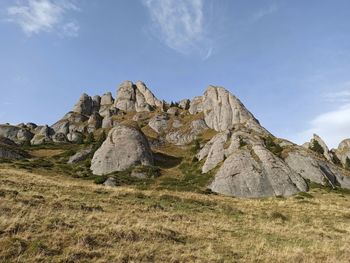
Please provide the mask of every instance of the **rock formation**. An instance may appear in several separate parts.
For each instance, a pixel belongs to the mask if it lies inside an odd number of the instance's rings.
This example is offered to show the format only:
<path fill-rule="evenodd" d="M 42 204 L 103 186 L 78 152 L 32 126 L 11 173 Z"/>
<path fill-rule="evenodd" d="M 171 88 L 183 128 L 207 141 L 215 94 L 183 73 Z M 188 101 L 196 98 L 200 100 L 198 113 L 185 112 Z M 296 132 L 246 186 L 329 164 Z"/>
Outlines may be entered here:
<path fill-rule="evenodd" d="M 28 130 L 26 129 L 15 126 L 9 125 L 0 125 L 0 137 L 3 137 L 11 140 L 19 144 L 24 143 L 29 141 L 33 138 L 34 134 Z"/>
<path fill-rule="evenodd" d="M 151 149 L 164 151 L 163 146 L 184 149 L 197 149 L 196 158 L 202 164 L 201 170 L 203 174 L 210 173 L 214 178 L 208 186 L 212 191 L 230 196 L 245 197 L 289 196 L 302 191 L 307 191 L 309 181 L 328 186 L 350 188 L 350 175 L 343 167 L 350 169 L 350 139 L 344 140 L 337 149 L 330 151 L 322 139 L 316 135 L 303 148 L 286 140 L 276 138 L 266 130 L 238 98 L 222 87 L 209 86 L 202 96 L 195 97 L 191 100 L 185 99 L 177 103 L 169 104 L 156 98 L 143 82 L 126 81 L 120 84 L 115 99 L 110 92 L 100 96 L 81 95 L 73 110 L 64 115 L 61 119 L 51 126 L 40 126 L 30 123 L 16 126 L 0 125 L 0 136 L 12 141 L 17 145 L 30 142 L 34 145 L 46 143 L 82 143 L 85 136 L 91 133 L 98 133 L 103 129 L 109 131 L 107 138 L 99 149 L 95 152 L 91 162 L 91 171 L 97 175 L 103 175 L 118 171 L 122 171 L 138 165 L 153 165 L 153 157 Z M 17 148 L 0 142 L 0 158 L 20 158 L 20 153 L 12 149 Z M 92 155 L 90 147 L 79 152 L 70 158 L 69 163 L 79 162 Z M 135 176 L 140 177 L 140 173 L 129 173 Z M 112 178 L 109 184 L 114 185 Z"/>
<path fill-rule="evenodd" d="M 79 100 L 75 106 L 74 107 L 73 112 L 75 112 L 84 115 L 89 115 L 92 113 L 93 105 L 93 101 L 91 97 L 84 93 L 85 94 L 82 94 Z"/>
<path fill-rule="evenodd" d="M 67 163 L 70 164 L 76 163 L 84 160 L 88 158 L 88 157 L 92 152 L 92 148 L 91 146 L 89 147 L 81 150 L 76 153 L 70 157 Z"/>
<path fill-rule="evenodd" d="M 118 125 L 109 132 L 106 140 L 102 145 L 95 153 L 91 162 L 91 169 L 94 174 L 99 175 L 108 174 L 117 171 L 122 171 L 134 165 L 153 165 L 153 159 L 152 154 L 147 139 L 142 132 L 134 128 L 123 125 Z"/>
<path fill-rule="evenodd" d="M 205 92 L 203 97 L 202 104 L 206 124 L 211 128 L 217 131 L 224 131 L 230 129 L 232 129 L 235 124 L 244 124 L 248 123 L 253 126 L 260 128 L 260 124 L 248 110 L 244 106 L 239 100 L 228 91 L 224 88 L 220 87 L 209 86 Z"/>
<path fill-rule="evenodd" d="M 350 139 L 345 139 L 340 143 L 338 147 L 335 151 L 335 154 L 345 168 L 347 160 L 348 158 L 350 161 Z"/>
<path fill-rule="evenodd" d="M 322 139 L 321 137 L 316 134 L 314 134 L 312 140 L 311 138 L 310 142 L 303 144 L 303 147 L 307 149 L 313 149 L 317 151 L 320 151 L 323 156 L 330 162 L 334 161 L 333 160 L 333 159 L 329 150 L 329 149 L 326 144 Z M 319 147 L 319 149 L 314 149 L 317 147 Z"/>
<path fill-rule="evenodd" d="M 8 159 L 12 160 L 15 159 L 22 159 L 28 157 L 30 156 L 24 151 L 19 148 L 18 145 L 9 139 L 8 138 L 0 137 L 0 159 Z"/>
<path fill-rule="evenodd" d="M 115 107 L 126 112 L 134 111 L 139 112 L 146 111 L 150 111 L 156 107 L 162 107 L 162 102 L 155 98 L 152 92 L 146 87 L 144 83 L 139 81 L 135 85 L 130 81 L 125 81 L 120 85 L 115 102 Z"/>

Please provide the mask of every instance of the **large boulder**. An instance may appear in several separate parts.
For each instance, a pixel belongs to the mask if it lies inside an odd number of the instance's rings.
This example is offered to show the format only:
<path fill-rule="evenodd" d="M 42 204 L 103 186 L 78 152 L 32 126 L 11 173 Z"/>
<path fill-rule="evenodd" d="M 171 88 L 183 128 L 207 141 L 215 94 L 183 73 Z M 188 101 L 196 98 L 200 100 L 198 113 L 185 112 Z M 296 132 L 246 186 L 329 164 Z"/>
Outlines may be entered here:
<path fill-rule="evenodd" d="M 108 135 L 107 138 L 100 148 L 96 151 L 91 162 L 91 169 L 94 174 L 99 175 L 108 174 L 117 171 L 123 171 L 134 165 L 153 165 L 153 157 L 147 139 L 141 131 L 135 128 L 119 124 L 111 130 Z"/>

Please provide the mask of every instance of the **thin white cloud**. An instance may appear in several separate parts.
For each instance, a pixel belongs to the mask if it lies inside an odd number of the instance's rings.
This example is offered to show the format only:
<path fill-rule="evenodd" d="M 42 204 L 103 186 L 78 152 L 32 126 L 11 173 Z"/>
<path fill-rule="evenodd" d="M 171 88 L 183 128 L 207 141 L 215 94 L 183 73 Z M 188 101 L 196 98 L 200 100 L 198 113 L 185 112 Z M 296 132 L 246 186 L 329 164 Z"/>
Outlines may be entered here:
<path fill-rule="evenodd" d="M 315 117 L 310 123 L 310 128 L 296 135 L 293 139 L 300 144 L 304 142 L 309 141 L 313 134 L 315 133 L 321 136 L 330 148 L 336 148 L 341 141 L 347 138 L 350 138 L 350 103 L 341 106 L 336 109 L 332 111 L 323 113 Z"/>
<path fill-rule="evenodd" d="M 72 37 L 77 37 L 79 33 L 80 27 L 78 23 L 73 21 L 68 23 L 67 23 L 62 26 L 62 29 L 61 34 L 64 38 L 65 36 Z"/>
<path fill-rule="evenodd" d="M 165 44 L 170 48 L 180 53 L 187 55 L 195 53 L 199 54 L 204 59 L 209 58 L 212 53 L 212 48 L 210 39 L 206 37 L 207 32 L 206 32 L 204 24 L 204 0 L 143 0 L 144 5 L 146 6 L 149 12 L 152 22 L 151 28 L 155 35 Z"/>
<path fill-rule="evenodd" d="M 347 82 L 342 82 L 332 85 L 332 89 L 336 91 L 326 93 L 322 95 L 323 103 L 330 105 L 334 105 L 333 110 L 324 112 L 316 116 L 310 121 L 307 129 L 291 137 L 291 139 L 300 144 L 310 140 L 313 134 L 315 133 L 321 136 L 330 148 L 337 148 L 339 143 L 343 140 L 350 137 L 350 81 L 345 81 Z"/>
<path fill-rule="evenodd" d="M 264 18 L 265 17 L 273 14 L 278 11 L 279 7 L 275 4 L 273 4 L 265 8 L 259 10 L 254 13 L 251 18 L 252 22 L 257 22 Z"/>
<path fill-rule="evenodd" d="M 340 89 L 338 86 L 338 91 L 334 92 L 330 92 L 325 94 L 324 97 L 327 102 L 338 103 L 345 103 L 350 102 L 350 82 L 345 82 L 340 85 Z"/>
<path fill-rule="evenodd" d="M 7 8 L 8 21 L 19 25 L 25 34 L 29 36 L 43 32 L 58 32 L 67 36 L 73 37 L 78 35 L 79 27 L 76 22 L 67 21 L 66 14 L 71 11 L 78 11 L 79 9 L 72 0 L 22 0 Z"/>

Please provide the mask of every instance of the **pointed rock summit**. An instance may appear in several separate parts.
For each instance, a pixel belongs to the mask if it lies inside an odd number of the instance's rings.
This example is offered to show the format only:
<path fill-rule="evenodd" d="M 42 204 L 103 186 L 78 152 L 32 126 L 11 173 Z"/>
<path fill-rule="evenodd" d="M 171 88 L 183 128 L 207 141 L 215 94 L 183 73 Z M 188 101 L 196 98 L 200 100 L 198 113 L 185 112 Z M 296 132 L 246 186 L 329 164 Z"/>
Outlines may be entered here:
<path fill-rule="evenodd" d="M 146 111 L 150 111 L 156 107 L 162 107 L 162 102 L 157 99 L 154 95 L 146 86 L 143 82 L 139 81 L 135 84 L 130 81 L 124 81 L 120 86 L 118 90 L 116 99 L 115 103 L 115 107 L 126 112 L 130 112 L 134 111 L 139 112 Z"/>
<path fill-rule="evenodd" d="M 205 92 L 202 101 L 202 106 L 205 118 L 205 121 L 209 127 L 217 131 L 223 131 L 227 130 L 232 129 L 235 124 L 255 123 L 253 125 L 260 125 L 258 121 L 254 117 L 245 107 L 241 102 L 241 101 L 234 96 L 228 91 L 221 87 L 209 86 Z"/>

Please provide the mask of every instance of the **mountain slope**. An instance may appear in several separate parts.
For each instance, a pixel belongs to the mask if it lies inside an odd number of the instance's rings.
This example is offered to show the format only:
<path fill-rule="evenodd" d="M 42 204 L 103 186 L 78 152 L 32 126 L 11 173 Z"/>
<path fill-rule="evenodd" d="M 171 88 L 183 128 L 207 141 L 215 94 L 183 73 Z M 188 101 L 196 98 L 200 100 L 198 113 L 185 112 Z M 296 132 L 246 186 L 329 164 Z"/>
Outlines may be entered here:
<path fill-rule="evenodd" d="M 0 262 L 233 262 L 250 262 L 256 260 L 261 262 L 348 262 L 350 255 L 347 246 L 350 242 L 350 220 L 350 194 L 330 191 L 326 188 L 312 188 L 309 194 L 300 194 L 292 198 L 246 199 L 235 199 L 227 197 L 165 190 L 142 190 L 131 187 L 108 188 L 79 179 L 75 179 L 46 169 L 28 172 L 1 165 L 0 174 Z"/>

